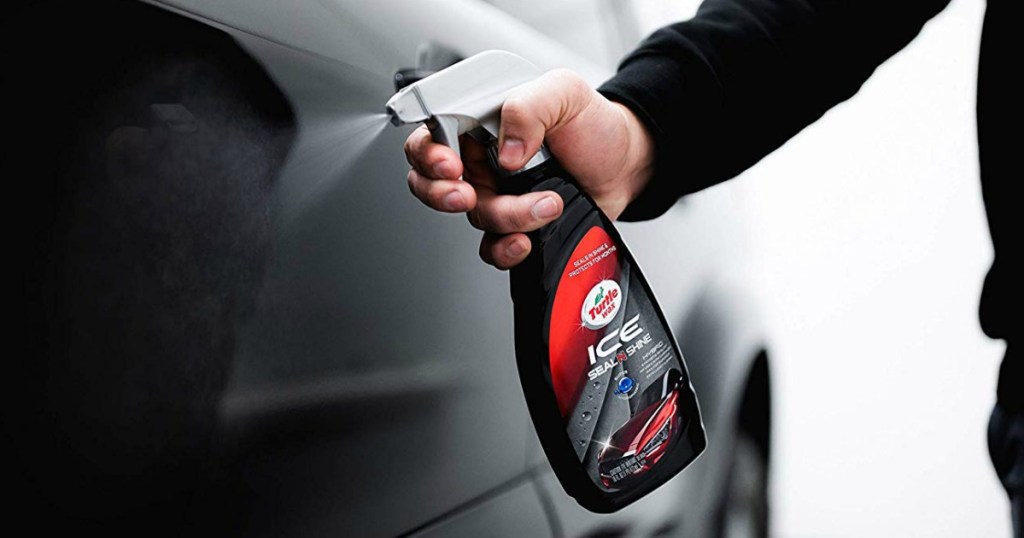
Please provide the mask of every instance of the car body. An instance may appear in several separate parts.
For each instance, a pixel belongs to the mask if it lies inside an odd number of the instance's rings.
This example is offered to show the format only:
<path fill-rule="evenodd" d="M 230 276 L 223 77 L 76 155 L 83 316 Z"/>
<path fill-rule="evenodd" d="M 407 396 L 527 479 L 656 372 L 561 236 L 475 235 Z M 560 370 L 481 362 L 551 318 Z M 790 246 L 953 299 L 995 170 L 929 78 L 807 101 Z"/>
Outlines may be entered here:
<path fill-rule="evenodd" d="M 407 193 L 402 143 L 410 130 L 389 126 L 383 113 L 396 70 L 414 68 L 426 73 L 484 49 L 508 49 L 546 69 L 570 67 L 596 85 L 613 72 L 616 53 L 588 54 L 588 42 L 620 42 L 625 27 L 609 28 L 611 2 L 582 3 L 578 22 L 536 12 L 541 3 L 488 3 L 472 0 L 307 0 L 295 3 L 261 0 L 171 0 L 114 5 L 86 27 L 108 37 L 133 32 L 111 51 L 130 49 L 131 59 L 81 52 L 88 68 L 70 64 L 37 76 L 46 81 L 65 73 L 114 73 L 87 83 L 104 100 L 71 127 L 65 147 L 96 147 L 104 165 L 57 177 L 72 188 L 50 205 L 76 208 L 44 222 L 36 242 L 63 256 L 38 256 L 39 281 L 25 289 L 62 298 L 55 308 L 26 318 L 54 334 L 69 334 L 62 352 L 48 348 L 48 387 L 23 397 L 43 401 L 50 419 L 15 429 L 26 475 L 57 519 L 103 521 L 112 506 L 146 498 L 165 476 L 137 482 L 153 468 L 184 481 L 178 454 L 200 454 L 195 489 L 188 485 L 188 524 L 260 535 L 595 536 L 646 534 L 707 536 L 724 530 L 740 441 L 753 442 L 757 502 L 763 504 L 769 442 L 768 341 L 744 277 L 743 229 L 730 214 L 730 197 L 712 192 L 682 202 L 656 221 L 621 228 L 671 321 L 692 376 L 709 436 L 708 450 L 692 466 L 648 497 L 613 515 L 589 514 L 564 493 L 547 464 L 531 424 L 516 371 L 507 276 L 477 261 L 478 234 L 462 218 L 432 213 Z M 42 454 L 94 455 L 38 472 Z M 43 450 L 37 428 L 65 439 Z M 196 448 L 181 439 L 207 440 L 215 449 Z M 67 163 L 92 162 L 68 149 Z M 69 14 L 62 26 L 86 34 Z M 53 101 L 45 89 L 24 98 Z M 76 46 L 85 52 L 99 45 L 84 38 Z M 153 159 L 133 160 L 145 146 Z"/>

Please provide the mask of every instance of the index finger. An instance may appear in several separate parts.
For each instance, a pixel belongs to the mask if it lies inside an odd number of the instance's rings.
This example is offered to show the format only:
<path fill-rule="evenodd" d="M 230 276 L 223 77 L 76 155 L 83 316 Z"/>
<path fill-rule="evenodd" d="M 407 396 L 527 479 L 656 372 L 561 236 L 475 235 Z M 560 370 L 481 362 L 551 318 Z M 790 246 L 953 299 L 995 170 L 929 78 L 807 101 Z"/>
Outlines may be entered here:
<path fill-rule="evenodd" d="M 420 126 L 412 132 L 405 142 L 404 148 L 408 162 L 421 176 L 433 179 L 458 179 L 463 173 L 463 164 L 453 149 L 444 145 L 435 142 L 426 126 Z"/>

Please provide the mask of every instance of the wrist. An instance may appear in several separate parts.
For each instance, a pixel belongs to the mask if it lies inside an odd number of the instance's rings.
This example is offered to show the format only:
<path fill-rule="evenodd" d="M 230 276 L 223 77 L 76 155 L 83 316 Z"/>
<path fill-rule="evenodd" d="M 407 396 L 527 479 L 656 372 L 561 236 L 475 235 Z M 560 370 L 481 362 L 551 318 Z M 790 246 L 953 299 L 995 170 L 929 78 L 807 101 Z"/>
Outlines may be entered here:
<path fill-rule="evenodd" d="M 621 175 L 623 182 L 621 195 L 624 200 L 621 206 L 622 210 L 637 198 L 647 187 L 653 175 L 655 150 L 653 137 L 644 124 L 629 107 L 617 102 L 612 102 L 613 106 L 618 110 L 623 117 L 627 134 L 627 147 L 625 153 L 625 159 Z"/>

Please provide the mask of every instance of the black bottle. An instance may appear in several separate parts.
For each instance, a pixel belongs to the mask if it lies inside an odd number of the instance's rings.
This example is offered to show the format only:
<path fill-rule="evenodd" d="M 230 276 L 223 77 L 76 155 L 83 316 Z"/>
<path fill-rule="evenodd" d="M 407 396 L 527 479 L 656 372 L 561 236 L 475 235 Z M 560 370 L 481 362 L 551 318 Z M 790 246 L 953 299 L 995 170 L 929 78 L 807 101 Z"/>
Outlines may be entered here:
<path fill-rule="evenodd" d="M 501 180 L 502 189 L 510 193 L 554 191 L 564 200 L 563 216 L 531 234 L 532 251 L 525 261 L 511 270 L 511 293 L 515 310 L 515 337 L 518 368 L 530 413 L 547 456 L 564 489 L 584 507 L 595 512 L 614 512 L 649 493 L 691 463 L 706 447 L 706 439 L 696 398 L 679 348 L 647 282 L 613 224 L 552 157 L 542 163 Z"/>

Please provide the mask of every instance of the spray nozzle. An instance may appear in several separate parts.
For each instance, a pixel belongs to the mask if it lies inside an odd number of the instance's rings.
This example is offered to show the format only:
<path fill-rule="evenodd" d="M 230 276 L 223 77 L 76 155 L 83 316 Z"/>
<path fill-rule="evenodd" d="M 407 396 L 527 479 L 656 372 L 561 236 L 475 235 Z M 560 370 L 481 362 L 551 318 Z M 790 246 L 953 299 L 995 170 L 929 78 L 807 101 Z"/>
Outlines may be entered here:
<path fill-rule="evenodd" d="M 417 122 L 426 124 L 436 142 L 449 146 L 459 153 L 458 135 L 468 133 L 489 148 L 489 152 L 495 152 L 501 106 L 513 89 L 541 75 L 540 69 L 520 56 L 504 51 L 493 50 L 479 53 L 403 88 L 391 97 L 384 108 L 395 126 Z M 548 158 L 544 148 L 527 165 L 527 169 Z"/>

